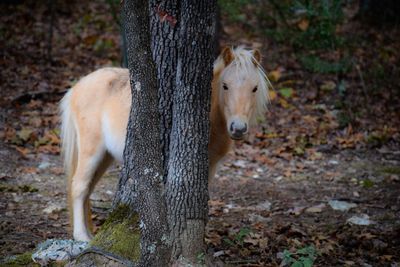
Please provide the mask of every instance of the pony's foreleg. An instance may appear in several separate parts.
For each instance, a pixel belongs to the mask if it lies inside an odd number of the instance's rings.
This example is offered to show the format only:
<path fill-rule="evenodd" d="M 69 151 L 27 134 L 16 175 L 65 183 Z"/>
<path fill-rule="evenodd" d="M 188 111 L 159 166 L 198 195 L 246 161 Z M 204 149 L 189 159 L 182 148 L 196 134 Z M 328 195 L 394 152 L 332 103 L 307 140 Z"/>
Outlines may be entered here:
<path fill-rule="evenodd" d="M 219 166 L 221 159 L 221 158 L 216 157 L 213 155 L 209 155 L 209 175 L 208 179 L 209 183 L 212 182 L 213 178 L 214 178 Z"/>
<path fill-rule="evenodd" d="M 217 168 L 217 164 L 213 163 L 210 162 L 209 167 L 209 174 L 208 181 L 210 182 L 214 177 L 216 173 Z"/>
<path fill-rule="evenodd" d="M 105 148 L 99 147 L 94 153 L 85 153 L 84 151 L 78 155 L 78 163 L 76 171 L 72 179 L 70 191 L 73 219 L 73 235 L 74 239 L 82 241 L 87 241 L 91 240 L 92 236 L 89 229 L 89 198 L 91 191 L 95 183 L 96 172 L 103 161 L 106 154 Z"/>

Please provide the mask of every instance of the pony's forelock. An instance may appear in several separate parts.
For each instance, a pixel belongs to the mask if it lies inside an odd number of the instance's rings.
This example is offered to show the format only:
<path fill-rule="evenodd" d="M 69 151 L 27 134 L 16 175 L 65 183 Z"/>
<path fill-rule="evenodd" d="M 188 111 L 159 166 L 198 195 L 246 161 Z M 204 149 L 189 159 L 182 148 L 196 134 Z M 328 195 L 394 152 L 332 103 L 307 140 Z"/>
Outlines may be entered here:
<path fill-rule="evenodd" d="M 258 87 L 256 101 L 256 111 L 250 121 L 256 121 L 257 116 L 264 117 L 264 114 L 267 108 L 267 104 L 269 103 L 269 95 L 268 91 L 272 86 L 263 68 L 259 62 L 255 58 L 252 50 L 245 49 L 242 45 L 236 48 L 230 48 L 233 55 L 233 60 L 225 69 L 225 64 L 221 54 L 214 63 L 214 72 L 218 72 L 222 71 L 220 77 L 222 77 L 225 70 L 229 68 L 230 65 L 235 65 L 238 72 L 242 72 L 249 73 L 253 71 L 255 66 L 257 72 L 258 82 Z"/>

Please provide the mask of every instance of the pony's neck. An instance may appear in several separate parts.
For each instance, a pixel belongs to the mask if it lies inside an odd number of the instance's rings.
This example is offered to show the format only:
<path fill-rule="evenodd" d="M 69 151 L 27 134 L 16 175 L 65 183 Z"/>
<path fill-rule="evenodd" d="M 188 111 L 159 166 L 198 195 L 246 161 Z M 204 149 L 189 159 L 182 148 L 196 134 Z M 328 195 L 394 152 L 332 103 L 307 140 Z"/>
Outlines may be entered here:
<path fill-rule="evenodd" d="M 223 110 L 223 108 L 220 104 L 220 94 L 219 90 L 220 84 L 220 77 L 222 70 L 216 70 L 213 75 L 211 98 L 211 115 L 210 119 L 211 123 L 211 130 L 214 131 L 218 130 L 218 134 L 222 134 L 224 135 L 229 136 L 228 132 L 226 128 L 226 119 Z"/>
<path fill-rule="evenodd" d="M 220 102 L 219 95 L 220 97 L 219 89 L 220 77 L 222 70 L 215 70 L 213 76 L 212 86 L 211 101 L 210 130 L 210 142 L 209 146 L 210 156 L 209 154 L 211 164 L 218 162 L 221 158 L 225 156 L 230 149 L 232 144 L 232 141 L 227 130 L 226 125 L 226 119 L 223 111 L 223 107 L 221 107 Z"/>

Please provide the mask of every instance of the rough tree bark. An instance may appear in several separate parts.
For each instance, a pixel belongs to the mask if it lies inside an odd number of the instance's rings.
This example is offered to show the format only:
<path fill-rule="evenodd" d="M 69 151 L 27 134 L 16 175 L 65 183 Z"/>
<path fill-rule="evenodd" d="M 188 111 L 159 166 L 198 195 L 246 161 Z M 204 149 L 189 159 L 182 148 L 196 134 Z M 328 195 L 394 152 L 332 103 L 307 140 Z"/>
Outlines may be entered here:
<path fill-rule="evenodd" d="M 160 127 L 160 137 L 162 150 L 164 178 L 165 182 L 168 172 L 167 165 L 169 158 L 170 135 L 172 126 L 172 111 L 173 101 L 172 97 L 176 86 L 176 70 L 178 55 L 178 27 L 176 19 L 179 17 L 179 8 L 180 0 L 163 1 L 157 0 L 150 0 L 150 13 L 152 44 L 153 58 L 156 64 L 157 70 L 158 91 L 159 99 Z"/>
<path fill-rule="evenodd" d="M 210 98 L 210 87 L 212 75 L 212 65 L 215 42 L 216 1 L 181 1 L 177 0 L 167 1 L 152 0 L 150 8 L 151 16 L 152 42 L 153 57 L 157 66 L 159 89 L 159 106 L 161 121 L 161 139 L 163 154 L 164 178 L 166 182 L 167 194 L 168 220 L 171 230 L 170 237 L 173 243 L 172 262 L 181 256 L 193 262 L 198 254 L 203 251 L 204 227 L 206 222 L 208 193 L 207 189 L 208 167 L 207 147 L 208 143 L 209 125 L 208 119 Z"/>

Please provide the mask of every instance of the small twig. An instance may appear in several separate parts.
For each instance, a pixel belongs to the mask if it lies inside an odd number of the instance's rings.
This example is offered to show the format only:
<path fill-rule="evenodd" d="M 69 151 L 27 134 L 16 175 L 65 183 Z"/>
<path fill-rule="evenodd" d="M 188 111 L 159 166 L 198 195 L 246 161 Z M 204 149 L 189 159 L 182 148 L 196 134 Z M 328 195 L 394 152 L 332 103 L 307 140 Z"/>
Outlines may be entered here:
<path fill-rule="evenodd" d="M 361 203 L 365 203 L 366 200 L 359 199 L 349 198 L 343 197 L 339 197 L 341 198 L 335 198 L 331 200 L 344 201 L 351 202 L 359 204 Z M 326 201 L 324 202 L 328 202 L 330 201 Z"/>
<path fill-rule="evenodd" d="M 254 266 L 260 266 L 260 265 L 255 263 L 257 263 L 257 260 L 253 260 L 249 259 L 250 260 L 234 260 L 226 261 L 226 263 L 233 264 L 257 264 L 255 265 L 251 265 Z"/>
<path fill-rule="evenodd" d="M 54 4 L 55 0 L 48 0 L 48 4 L 49 8 L 50 16 L 49 30 L 47 46 L 47 58 L 49 62 L 52 60 L 52 43 L 53 35 L 54 17 Z"/>
<path fill-rule="evenodd" d="M 360 66 L 357 64 L 355 64 L 356 69 L 358 74 L 360 78 L 361 84 L 363 91 L 366 102 L 366 104 L 365 102 L 366 106 L 369 101 L 366 85 L 364 80 L 362 72 Z"/>
<path fill-rule="evenodd" d="M 109 259 L 120 263 L 128 267 L 137 267 L 138 265 L 120 256 L 114 254 L 110 252 L 105 251 L 99 248 L 93 246 L 91 247 L 90 247 L 71 259 L 72 260 L 76 259 L 86 254 L 90 254 L 91 253 L 100 255 L 105 257 Z"/>

